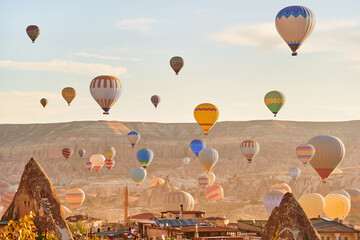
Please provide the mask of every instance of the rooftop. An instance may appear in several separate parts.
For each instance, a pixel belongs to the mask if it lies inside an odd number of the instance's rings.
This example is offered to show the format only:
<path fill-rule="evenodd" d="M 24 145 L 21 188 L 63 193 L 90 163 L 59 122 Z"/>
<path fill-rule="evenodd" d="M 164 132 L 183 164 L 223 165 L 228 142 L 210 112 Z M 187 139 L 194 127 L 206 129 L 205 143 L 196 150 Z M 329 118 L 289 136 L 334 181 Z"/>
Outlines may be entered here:
<path fill-rule="evenodd" d="M 102 219 L 95 218 L 90 216 L 88 217 L 84 215 L 72 215 L 74 216 L 70 216 L 65 219 L 66 221 L 71 222 L 87 221 L 89 220 L 90 221 L 99 221 Z"/>
<path fill-rule="evenodd" d="M 157 225 L 157 226 L 161 226 L 161 225 L 165 226 L 174 227 L 195 226 L 195 224 L 201 225 L 200 224 L 196 219 L 175 219 L 173 220 L 169 219 L 156 219 L 155 221 Z"/>
<path fill-rule="evenodd" d="M 341 223 L 339 223 L 335 221 L 322 218 L 312 218 L 310 220 L 312 224 L 319 233 L 324 233 L 328 232 L 335 233 L 359 233 L 360 231 L 345 225 Z"/>
<path fill-rule="evenodd" d="M 141 213 L 139 214 L 134 215 L 130 216 L 129 215 L 129 219 L 141 219 L 152 220 L 156 218 L 160 218 L 161 216 L 161 215 L 153 213 Z"/>
<path fill-rule="evenodd" d="M 235 228 L 225 227 L 218 226 L 214 227 L 209 227 L 205 226 L 207 227 L 198 227 L 198 232 L 236 232 L 239 230 L 233 229 Z M 180 230 L 180 231 L 185 232 L 196 232 L 196 227 L 182 227 Z"/>
<path fill-rule="evenodd" d="M 183 214 L 205 214 L 205 212 L 201 211 L 183 211 Z M 180 214 L 180 211 L 165 211 L 160 213 L 169 213 L 176 214 Z"/>

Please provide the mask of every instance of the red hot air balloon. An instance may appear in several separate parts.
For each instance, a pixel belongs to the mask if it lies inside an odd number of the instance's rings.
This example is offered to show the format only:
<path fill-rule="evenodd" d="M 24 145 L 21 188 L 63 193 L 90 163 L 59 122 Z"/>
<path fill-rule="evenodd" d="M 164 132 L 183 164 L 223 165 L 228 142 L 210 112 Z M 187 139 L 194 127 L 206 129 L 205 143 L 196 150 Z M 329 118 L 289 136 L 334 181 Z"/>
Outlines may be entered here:
<path fill-rule="evenodd" d="M 156 109 L 160 101 L 160 97 L 158 95 L 154 95 L 151 97 L 151 101 L 155 107 Z"/>
<path fill-rule="evenodd" d="M 224 192 L 223 187 L 217 184 L 211 185 L 213 186 L 207 188 L 205 194 L 206 198 L 210 201 L 214 202 L 216 201 L 220 201 L 224 200 Z"/>

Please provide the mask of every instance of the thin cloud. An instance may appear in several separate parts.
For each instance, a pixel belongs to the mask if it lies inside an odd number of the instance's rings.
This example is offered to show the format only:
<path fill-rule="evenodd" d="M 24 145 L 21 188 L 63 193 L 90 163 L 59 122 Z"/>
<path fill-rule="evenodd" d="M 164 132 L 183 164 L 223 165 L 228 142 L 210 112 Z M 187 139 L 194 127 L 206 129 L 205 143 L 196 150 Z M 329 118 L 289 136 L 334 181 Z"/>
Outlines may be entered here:
<path fill-rule="evenodd" d="M 142 59 L 136 58 L 117 57 L 113 56 L 107 56 L 95 54 L 92 54 L 84 52 L 78 52 L 74 54 L 77 56 L 79 56 L 89 58 L 93 58 L 109 60 L 122 60 L 127 61 L 138 62 L 142 61 Z"/>
<path fill-rule="evenodd" d="M 84 63 L 71 61 L 67 60 L 55 60 L 57 59 L 47 62 L 19 62 L 8 60 L 0 60 L 0 68 L 4 68 L 17 70 L 34 71 L 45 71 L 60 72 L 76 74 L 85 75 L 99 75 L 106 74 L 115 75 L 119 76 L 127 73 L 127 69 L 124 67 L 113 67 L 109 65 L 101 64 Z"/>
<path fill-rule="evenodd" d="M 143 33 L 148 33 L 152 32 L 152 27 L 150 26 L 153 22 L 154 23 L 158 21 L 156 19 L 148 18 L 138 18 L 134 19 L 129 19 L 121 21 L 116 24 L 116 26 L 121 28 L 124 29 L 137 30 Z"/>

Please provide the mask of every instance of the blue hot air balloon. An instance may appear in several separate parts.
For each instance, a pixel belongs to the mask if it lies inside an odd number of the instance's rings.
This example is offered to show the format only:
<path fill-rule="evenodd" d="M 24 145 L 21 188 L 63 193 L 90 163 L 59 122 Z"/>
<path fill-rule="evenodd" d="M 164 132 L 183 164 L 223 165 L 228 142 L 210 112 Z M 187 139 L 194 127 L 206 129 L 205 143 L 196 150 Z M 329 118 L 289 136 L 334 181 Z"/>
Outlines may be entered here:
<path fill-rule="evenodd" d="M 153 159 L 154 155 L 152 151 L 150 149 L 142 148 L 144 149 L 140 149 L 137 153 L 137 159 L 140 163 L 143 168 L 145 168 L 150 164 Z"/>
<path fill-rule="evenodd" d="M 206 148 L 206 146 L 205 142 L 201 140 L 196 139 L 192 141 L 191 140 L 190 147 L 191 149 L 196 156 L 198 156 L 199 152 L 205 148 Z"/>

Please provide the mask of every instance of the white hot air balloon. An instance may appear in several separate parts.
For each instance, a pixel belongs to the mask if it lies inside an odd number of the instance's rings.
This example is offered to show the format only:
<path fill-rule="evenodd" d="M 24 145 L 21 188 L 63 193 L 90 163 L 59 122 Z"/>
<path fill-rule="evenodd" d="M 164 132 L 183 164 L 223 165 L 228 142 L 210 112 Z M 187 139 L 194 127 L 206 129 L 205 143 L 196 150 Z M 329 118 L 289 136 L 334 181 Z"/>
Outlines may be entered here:
<path fill-rule="evenodd" d="M 299 175 L 300 177 L 301 171 L 299 168 L 295 167 L 291 167 L 289 170 L 289 174 L 294 181 L 296 180 Z"/>
<path fill-rule="evenodd" d="M 190 161 L 190 158 L 189 157 L 185 157 L 183 160 L 183 162 L 185 165 L 189 165 Z"/>
<path fill-rule="evenodd" d="M 205 148 L 199 152 L 199 158 L 200 162 L 209 173 L 211 170 L 217 162 L 219 158 L 219 154 L 218 153 L 215 149 L 211 148 Z"/>
<path fill-rule="evenodd" d="M 90 163 L 91 161 L 94 165 L 93 164 L 93 168 L 95 171 L 99 171 L 102 167 L 103 166 L 105 161 L 105 157 L 101 154 L 95 154 L 90 157 Z"/>

